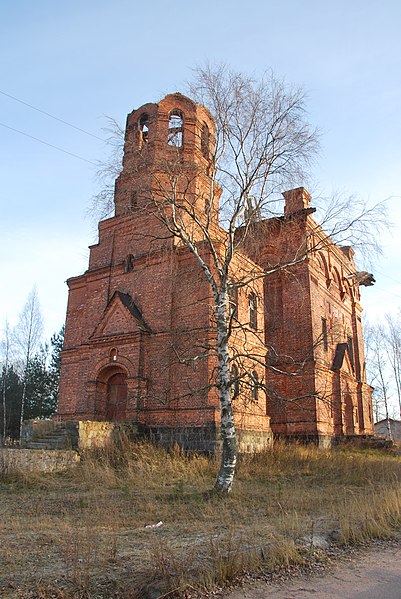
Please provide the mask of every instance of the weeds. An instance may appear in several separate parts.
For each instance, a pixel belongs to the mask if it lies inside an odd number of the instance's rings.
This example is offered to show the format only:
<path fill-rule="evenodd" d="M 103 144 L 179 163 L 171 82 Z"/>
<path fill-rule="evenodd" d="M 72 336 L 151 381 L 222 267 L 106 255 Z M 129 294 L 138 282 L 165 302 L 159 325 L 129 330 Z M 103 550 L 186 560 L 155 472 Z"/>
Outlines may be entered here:
<path fill-rule="evenodd" d="M 208 586 L 226 584 L 246 571 L 261 568 L 268 571 L 301 562 L 300 539 L 309 539 L 316 535 L 327 539 L 334 530 L 340 543 L 361 543 L 376 537 L 389 538 L 401 525 L 401 459 L 389 453 L 348 449 L 329 452 L 310 446 L 278 445 L 264 453 L 240 457 L 235 488 L 230 496 L 218 497 L 207 492 L 212 488 L 218 464 L 202 456 L 185 456 L 176 448 L 170 452 L 146 443 L 132 444 L 124 438 L 118 445 L 85 454 L 79 466 L 64 475 L 34 475 L 8 470 L 1 475 L 0 495 L 2 540 L 0 558 L 4 564 L 0 578 L 0 588 L 10 584 L 21 593 L 34 591 L 41 579 L 41 597 L 141 597 L 151 587 L 154 596 L 190 586 Z M 163 521 L 156 530 L 144 527 Z"/>

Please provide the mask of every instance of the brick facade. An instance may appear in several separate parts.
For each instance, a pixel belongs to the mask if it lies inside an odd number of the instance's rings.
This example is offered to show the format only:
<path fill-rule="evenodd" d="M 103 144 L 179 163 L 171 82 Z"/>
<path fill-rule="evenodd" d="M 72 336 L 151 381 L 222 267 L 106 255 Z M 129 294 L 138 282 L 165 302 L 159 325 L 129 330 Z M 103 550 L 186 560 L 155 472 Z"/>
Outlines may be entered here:
<path fill-rule="evenodd" d="M 193 225 L 189 213 L 203 223 L 207 217 L 216 252 L 224 252 L 225 231 L 218 225 L 218 205 L 221 192 L 210 176 L 214 124 L 207 110 L 180 94 L 171 94 L 157 104 L 148 104 L 128 115 L 122 172 L 115 185 L 115 216 L 99 223 L 99 242 L 90 247 L 89 268 L 83 275 L 70 279 L 65 338 L 62 360 L 58 416 L 64 420 L 132 421 L 162 439 L 176 439 L 185 446 L 209 450 L 217 447 L 220 416 L 217 393 L 213 384 L 215 357 L 204 348 L 213 345 L 216 333 L 213 321 L 214 306 L 209 285 L 191 251 L 168 233 L 157 210 L 166 195 L 175 194 L 187 200 L 186 225 L 193 227 L 192 237 L 205 262 L 213 269 L 213 256 L 203 240 L 200 226 Z M 237 290 L 236 322 L 249 322 L 251 296 L 254 300 L 254 327 L 234 327 L 231 342 L 231 354 L 238 357 L 238 367 L 251 369 L 260 382 L 266 384 L 267 393 L 260 389 L 256 396 L 251 385 L 241 385 L 235 400 L 235 417 L 242 448 L 249 450 L 266 446 L 273 432 L 317 436 L 372 433 L 370 388 L 365 383 L 359 295 L 351 249 L 321 245 L 321 250 L 294 267 L 255 280 Z M 261 275 L 263 270 L 291 258 L 314 235 L 319 241 L 326 239 L 310 215 L 309 196 L 303 188 L 285 193 L 285 217 L 256 223 L 252 244 L 247 239 L 232 260 L 233 280 L 248 272 Z M 294 367 L 282 360 L 283 355 L 303 364 L 297 376 L 279 374 Z M 263 357 L 251 365 L 249 355 Z M 323 340 L 322 322 L 327 323 Z"/>

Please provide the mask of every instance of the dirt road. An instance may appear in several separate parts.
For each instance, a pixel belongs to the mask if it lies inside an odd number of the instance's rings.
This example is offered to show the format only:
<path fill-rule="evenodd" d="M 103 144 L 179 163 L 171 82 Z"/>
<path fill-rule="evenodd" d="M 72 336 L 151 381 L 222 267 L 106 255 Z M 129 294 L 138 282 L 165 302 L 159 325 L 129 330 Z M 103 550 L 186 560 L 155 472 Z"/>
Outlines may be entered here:
<path fill-rule="evenodd" d="M 233 591 L 224 595 L 225 599 L 311 599 L 311 596 L 315 599 L 401 599 L 401 544 L 391 544 L 391 546 L 383 547 L 374 547 L 364 552 L 355 554 L 350 562 L 343 562 L 339 563 L 324 575 L 315 575 L 307 578 L 299 577 L 289 582 L 279 585 L 260 583 Z"/>

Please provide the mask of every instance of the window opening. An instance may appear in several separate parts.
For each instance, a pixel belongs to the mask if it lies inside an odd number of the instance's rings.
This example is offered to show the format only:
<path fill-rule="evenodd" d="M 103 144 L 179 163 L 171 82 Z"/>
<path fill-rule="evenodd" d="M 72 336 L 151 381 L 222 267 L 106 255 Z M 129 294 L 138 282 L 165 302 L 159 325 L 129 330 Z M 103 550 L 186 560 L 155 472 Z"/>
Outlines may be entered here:
<path fill-rule="evenodd" d="M 125 273 L 132 272 L 134 268 L 134 261 L 135 259 L 133 254 L 128 254 L 124 261 L 124 271 Z"/>
<path fill-rule="evenodd" d="M 204 123 L 202 127 L 201 134 L 201 150 L 204 157 L 208 159 L 209 157 L 209 144 L 210 138 L 209 129 L 206 123 Z"/>
<path fill-rule="evenodd" d="M 352 337 L 349 336 L 347 339 L 348 352 L 350 361 L 352 366 L 353 369 L 354 367 L 354 358 L 353 341 Z"/>
<path fill-rule="evenodd" d="M 229 317 L 237 319 L 238 307 L 238 289 L 235 284 L 234 282 L 231 282 L 228 287 L 228 295 L 229 313 Z"/>
<path fill-rule="evenodd" d="M 179 148 L 183 146 L 183 119 L 180 112 L 176 110 L 173 110 L 170 115 L 168 127 L 168 145 Z"/>
<path fill-rule="evenodd" d="M 256 297 L 254 293 L 252 293 L 249 297 L 249 324 L 251 328 L 256 329 L 257 329 L 257 301 Z"/>
<path fill-rule="evenodd" d="M 322 320 L 322 338 L 324 351 L 328 351 L 328 343 L 327 324 L 327 319 L 322 317 L 321 322 Z"/>
<path fill-rule="evenodd" d="M 143 114 L 140 118 L 138 123 L 139 135 L 140 133 L 139 142 L 139 146 L 140 148 L 144 145 L 143 144 L 148 142 L 149 124 L 149 118 L 147 114 Z"/>
<path fill-rule="evenodd" d="M 130 200 L 129 209 L 131 210 L 135 210 L 137 207 L 138 202 L 137 193 L 136 191 L 132 191 L 130 196 Z"/>
<path fill-rule="evenodd" d="M 252 401 L 254 402 L 258 402 L 259 386 L 259 379 L 257 371 L 253 371 L 251 376 L 252 380 Z"/>

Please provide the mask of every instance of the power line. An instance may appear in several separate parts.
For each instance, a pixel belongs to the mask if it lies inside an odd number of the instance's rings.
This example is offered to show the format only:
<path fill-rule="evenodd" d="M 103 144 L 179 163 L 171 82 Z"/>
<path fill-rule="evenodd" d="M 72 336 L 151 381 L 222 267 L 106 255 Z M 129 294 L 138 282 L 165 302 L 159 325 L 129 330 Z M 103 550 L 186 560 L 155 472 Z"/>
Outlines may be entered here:
<path fill-rule="evenodd" d="M 32 105 L 12 95 L 0 90 L 0 94 L 12 99 L 28 107 L 49 117 L 81 132 L 103 142 L 108 143 L 107 141 L 100 137 L 83 129 L 64 120 L 43 110 Z"/>
<path fill-rule="evenodd" d="M 96 163 L 64 149 L 47 142 L 17 129 L 0 122 L 0 125 L 8 129 L 21 134 L 40 143 L 62 152 L 69 155 L 86 162 L 95 166 L 99 166 Z"/>
<path fill-rule="evenodd" d="M 401 281 L 399 281 L 391 277 L 376 269 L 375 268 L 375 272 L 376 272 L 381 276 L 383 276 L 388 279 L 396 283 L 401 285 Z"/>
<path fill-rule="evenodd" d="M 377 286 L 377 285 L 373 286 L 380 291 L 386 293 L 395 297 L 401 299 L 401 296 L 393 292 L 389 291 L 386 289 Z"/>

